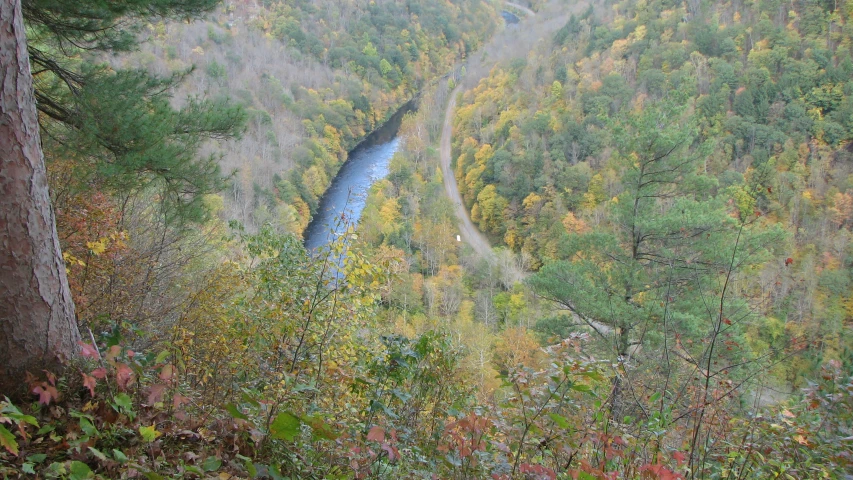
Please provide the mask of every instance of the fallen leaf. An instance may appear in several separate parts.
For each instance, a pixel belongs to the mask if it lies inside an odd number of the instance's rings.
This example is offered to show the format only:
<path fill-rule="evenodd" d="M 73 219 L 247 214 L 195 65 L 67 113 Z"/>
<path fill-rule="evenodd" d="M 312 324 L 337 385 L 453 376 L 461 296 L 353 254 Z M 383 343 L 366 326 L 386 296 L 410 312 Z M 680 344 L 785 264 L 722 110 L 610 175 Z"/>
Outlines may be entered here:
<path fill-rule="evenodd" d="M 189 398 L 180 394 L 176 393 L 173 398 L 173 409 L 177 409 L 182 405 L 190 402 Z"/>
<path fill-rule="evenodd" d="M 59 395 L 57 389 L 54 387 L 45 383 L 34 388 L 32 392 L 33 393 L 39 396 L 38 402 L 43 405 L 48 405 L 53 400 L 58 399 Z"/>
<path fill-rule="evenodd" d="M 140 434 L 146 442 L 152 442 L 158 437 L 162 435 L 162 433 L 156 430 L 155 426 L 153 423 L 150 427 L 140 426 L 138 429 Z"/>
<path fill-rule="evenodd" d="M 95 387 L 98 380 L 93 376 L 88 375 L 84 373 L 81 373 L 83 380 L 83 385 L 88 388 L 92 397 L 96 396 L 95 395 Z"/>
<path fill-rule="evenodd" d="M 99 353 L 96 347 L 93 345 L 81 341 L 77 343 L 81 346 L 81 354 L 83 357 L 94 358 L 96 359 L 100 357 Z"/>

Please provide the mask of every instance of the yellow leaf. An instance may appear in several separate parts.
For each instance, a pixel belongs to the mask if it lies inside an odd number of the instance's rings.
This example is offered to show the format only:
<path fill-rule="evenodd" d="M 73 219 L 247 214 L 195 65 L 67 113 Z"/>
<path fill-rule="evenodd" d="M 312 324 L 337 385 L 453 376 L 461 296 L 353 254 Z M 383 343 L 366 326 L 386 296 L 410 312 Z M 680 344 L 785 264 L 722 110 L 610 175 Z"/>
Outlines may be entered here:
<path fill-rule="evenodd" d="M 150 427 L 146 427 L 140 426 L 139 431 L 144 440 L 149 443 L 154 441 L 158 437 L 162 435 L 162 433 L 156 430 L 155 426 L 153 423 Z"/>

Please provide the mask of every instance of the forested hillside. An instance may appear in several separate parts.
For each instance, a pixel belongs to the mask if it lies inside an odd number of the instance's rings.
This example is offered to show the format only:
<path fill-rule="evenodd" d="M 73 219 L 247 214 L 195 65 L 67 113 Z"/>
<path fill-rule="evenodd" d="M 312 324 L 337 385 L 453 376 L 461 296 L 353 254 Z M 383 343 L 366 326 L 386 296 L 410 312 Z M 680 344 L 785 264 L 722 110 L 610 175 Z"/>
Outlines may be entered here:
<path fill-rule="evenodd" d="M 779 347 L 806 340 L 809 344 L 778 372 L 792 386 L 802 386 L 801 374 L 812 374 L 824 360 L 848 358 L 850 318 L 850 193 L 853 123 L 850 11 L 844 4 L 710 3 L 622 2 L 572 17 L 553 38 L 525 58 L 499 66 L 465 98 L 457 117 L 455 174 L 474 221 L 497 242 L 532 256 L 537 267 L 559 260 L 565 263 L 544 268 L 555 273 L 567 265 L 610 268 L 633 242 L 647 256 L 633 260 L 651 264 L 670 247 L 666 241 L 677 231 L 690 232 L 689 248 L 730 248 L 731 242 L 700 247 L 698 232 L 712 232 L 733 221 L 747 232 L 785 231 L 785 235 L 768 244 L 765 258 L 758 257 L 737 284 L 764 322 L 746 335 L 749 342 Z M 558 293 L 543 285 L 545 295 L 577 297 L 580 291 Z M 610 258 L 595 259 L 592 250 Z M 698 212 L 718 217 L 701 219 Z M 548 273 L 535 278 L 545 283 Z"/>
<path fill-rule="evenodd" d="M 196 67 L 177 92 L 177 97 L 197 95 L 228 97 L 247 108 L 249 128 L 240 141 L 221 147 L 219 163 L 226 174 L 232 174 L 224 197 L 226 215 L 253 230 L 269 222 L 281 231 L 301 234 L 317 207 L 320 198 L 351 148 L 432 80 L 448 72 L 455 62 L 478 48 L 494 29 L 497 12 L 482 1 L 342 2 L 299 2 L 225 2 L 211 18 L 188 25 L 164 22 L 149 25 L 141 54 L 120 60 L 123 64 L 163 75 Z"/>
<path fill-rule="evenodd" d="M 521 1 L 520 6 L 474 0 L 350 0 L 94 2 L 75 6 L 46 0 L 27 0 L 21 5 L 30 62 L 56 231 L 75 313 L 67 319 L 78 350 L 39 341 L 49 357 L 16 359 L 0 369 L 0 395 L 0 475 L 11 478 L 532 479 L 683 478 L 842 478 L 853 474 L 853 374 L 850 228 L 853 224 L 853 7 L 845 2 Z M 352 146 L 417 93 L 419 108 L 405 117 L 388 177 L 373 184 L 360 223 L 317 252 L 306 252 L 300 234 Z M 465 208 L 496 249 L 480 255 L 458 240 L 459 218 L 443 184 L 448 174 L 457 182 Z M 8 325 L 41 326 L 46 322 L 5 299 L 1 347 L 18 344 Z M 439 143 L 444 130 L 452 137 L 451 171 L 442 170 Z M 502 7 L 519 12 L 520 26 L 498 24 Z M 15 245 L 0 265 L 33 254 Z M 0 40 L 12 30 L 3 7 Z M 442 129 L 447 111 L 454 129 Z M 1 79 L 9 72 L 4 50 Z"/>

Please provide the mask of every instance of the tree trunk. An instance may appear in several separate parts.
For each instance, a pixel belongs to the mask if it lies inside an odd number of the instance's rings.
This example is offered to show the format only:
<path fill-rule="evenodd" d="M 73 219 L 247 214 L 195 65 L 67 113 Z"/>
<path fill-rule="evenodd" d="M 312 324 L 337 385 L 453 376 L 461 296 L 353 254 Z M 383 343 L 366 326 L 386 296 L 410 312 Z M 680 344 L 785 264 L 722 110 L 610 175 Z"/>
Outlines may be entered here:
<path fill-rule="evenodd" d="M 55 367 L 78 352 L 80 338 L 49 197 L 46 174 L 41 147 L 32 80 L 20 0 L 0 0 L 0 392 L 7 395 L 21 393 L 25 371 L 39 373 L 40 369 Z"/>

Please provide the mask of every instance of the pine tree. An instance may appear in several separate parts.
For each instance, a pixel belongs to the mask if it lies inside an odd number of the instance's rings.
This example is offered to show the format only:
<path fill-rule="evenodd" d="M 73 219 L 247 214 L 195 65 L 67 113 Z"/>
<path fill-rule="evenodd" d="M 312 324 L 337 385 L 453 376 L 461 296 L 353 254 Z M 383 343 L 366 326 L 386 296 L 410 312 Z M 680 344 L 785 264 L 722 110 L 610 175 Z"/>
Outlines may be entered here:
<path fill-rule="evenodd" d="M 80 337 L 75 320 L 74 307 L 65 273 L 49 197 L 38 126 L 21 11 L 20 2 L 5 0 L 0 3 L 0 118 L 0 244 L 2 248 L 0 259 L 0 391 L 11 396 L 21 393 L 23 373 L 55 365 L 57 361 L 75 355 Z"/>
<path fill-rule="evenodd" d="M 630 365 L 641 361 L 633 354 L 648 344 L 677 332 L 687 338 L 699 338 L 710 330 L 712 320 L 702 306 L 715 294 L 709 286 L 727 263 L 732 232 L 737 231 L 737 221 L 727 213 L 724 202 L 712 195 L 708 179 L 696 175 L 697 150 L 691 148 L 695 138 L 695 129 L 683 106 L 665 100 L 638 113 L 630 114 L 613 126 L 622 169 L 622 192 L 606 203 L 607 221 L 592 232 L 569 234 L 562 260 L 546 265 L 528 281 L 537 293 L 558 303 L 605 341 L 614 363 L 619 365 L 610 402 L 612 414 L 619 420 L 631 411 L 626 391 L 626 375 Z"/>
<path fill-rule="evenodd" d="M 77 170 L 84 186 L 88 177 L 98 177 L 99 184 L 124 195 L 154 188 L 168 216 L 181 220 L 200 220 L 205 214 L 200 201 L 202 194 L 220 190 L 222 178 L 215 157 L 198 158 L 199 147 L 206 139 L 225 139 L 239 134 L 245 121 L 243 109 L 225 99 L 189 99 L 179 111 L 170 105 L 170 90 L 190 72 L 178 72 L 166 78 L 155 78 L 140 70 L 115 70 L 105 63 L 98 63 L 101 55 L 131 51 L 137 46 L 136 35 L 144 21 L 197 17 L 211 10 L 219 2 L 211 0 L 128 0 L 73 3 L 51 0 L 25 1 L 23 8 L 25 23 L 31 35 L 28 50 L 33 68 L 35 88 L 42 128 L 47 132 L 48 146 L 58 156 L 80 158 Z"/>
<path fill-rule="evenodd" d="M 155 190 L 166 218 L 180 223 L 204 218 L 200 195 L 216 190 L 222 183 L 215 157 L 197 158 L 198 147 L 208 138 L 227 138 L 238 134 L 244 122 L 244 110 L 225 101 L 190 99 L 179 111 L 171 107 L 168 92 L 187 72 L 164 78 L 153 78 L 138 70 L 115 71 L 106 65 L 88 64 L 80 58 L 96 58 L 100 54 L 132 50 L 141 21 L 153 18 L 182 18 L 200 15 L 214 7 L 215 0 L 167 0 L 70 2 L 50 0 L 3 0 L 0 21 L 0 180 L 0 310 L 0 391 L 12 393 L 20 384 L 22 373 L 56 365 L 76 354 L 80 339 L 49 198 L 39 125 L 58 155 L 66 154 L 76 162 L 83 186 L 88 176 L 124 195 Z"/>

